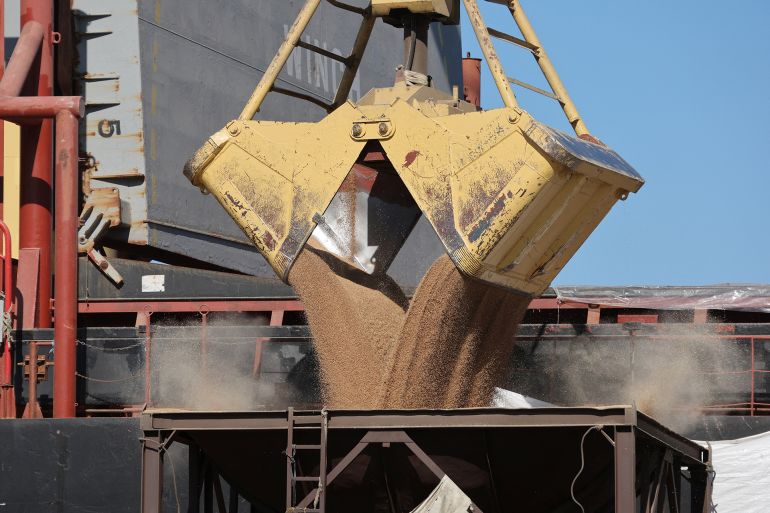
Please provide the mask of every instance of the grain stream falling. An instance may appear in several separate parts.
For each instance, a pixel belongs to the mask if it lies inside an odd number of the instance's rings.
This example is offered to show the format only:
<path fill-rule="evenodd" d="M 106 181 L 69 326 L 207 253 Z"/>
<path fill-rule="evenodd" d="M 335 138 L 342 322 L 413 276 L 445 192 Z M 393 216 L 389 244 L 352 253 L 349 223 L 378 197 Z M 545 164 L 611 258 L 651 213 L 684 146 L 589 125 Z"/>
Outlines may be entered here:
<path fill-rule="evenodd" d="M 494 387 L 503 381 L 508 370 L 516 330 L 526 311 L 529 299 L 463 276 L 446 255 L 437 259 L 419 285 L 410 303 L 399 288 L 387 275 L 373 276 L 351 269 L 327 254 L 308 248 L 299 255 L 289 275 L 289 280 L 303 302 L 319 359 L 324 402 L 327 407 L 357 409 L 380 408 L 439 408 L 484 407 L 489 405 Z"/>

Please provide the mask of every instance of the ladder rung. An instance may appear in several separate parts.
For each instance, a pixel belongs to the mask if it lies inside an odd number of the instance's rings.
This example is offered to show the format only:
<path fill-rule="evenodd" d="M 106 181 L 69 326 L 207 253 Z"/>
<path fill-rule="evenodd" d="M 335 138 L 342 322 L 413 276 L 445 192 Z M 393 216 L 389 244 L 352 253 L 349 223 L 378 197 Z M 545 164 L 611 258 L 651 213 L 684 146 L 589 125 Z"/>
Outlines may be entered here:
<path fill-rule="evenodd" d="M 349 61 L 349 57 L 345 57 L 325 49 L 301 40 L 297 42 L 297 46 L 301 47 L 313 52 L 345 64 L 347 66 Z"/>
<path fill-rule="evenodd" d="M 506 33 L 497 30 L 490 27 L 487 30 L 490 36 L 512 43 L 523 48 L 531 51 L 535 53 L 539 52 L 539 47 L 530 43 L 527 41 Z"/>
<path fill-rule="evenodd" d="M 520 86 L 555 100 L 561 102 L 560 98 L 551 92 L 545 90 L 524 82 L 523 82 L 511 77 L 506 77 L 508 81 L 512 83 Z"/>
<path fill-rule="evenodd" d="M 301 482 L 318 482 L 321 478 L 317 476 L 314 477 L 310 476 L 300 476 L 298 477 L 292 477 L 293 482 L 294 481 Z"/>
<path fill-rule="evenodd" d="M 285 513 L 321 513 L 321 509 L 307 508 L 288 508 Z"/>
<path fill-rule="evenodd" d="M 321 445 L 307 444 L 297 444 L 292 447 L 297 450 L 319 450 L 321 449 Z"/>
<path fill-rule="evenodd" d="M 336 0 L 327 0 L 329 4 L 330 4 L 340 9 L 355 13 L 365 17 L 366 11 L 362 8 L 352 6 Z"/>

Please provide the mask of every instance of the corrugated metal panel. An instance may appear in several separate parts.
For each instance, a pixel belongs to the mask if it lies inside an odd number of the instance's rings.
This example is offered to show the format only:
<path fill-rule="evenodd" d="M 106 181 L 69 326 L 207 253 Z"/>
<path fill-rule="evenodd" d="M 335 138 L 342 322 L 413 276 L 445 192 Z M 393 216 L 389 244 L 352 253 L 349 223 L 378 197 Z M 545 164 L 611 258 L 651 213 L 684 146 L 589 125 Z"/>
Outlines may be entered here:
<path fill-rule="evenodd" d="M 209 135 L 237 116 L 304 2 L 295 0 L 73 0 L 80 34 L 78 72 L 84 87 L 88 109 L 80 144 L 92 156 L 91 187 L 117 186 L 120 190 L 123 228 L 109 235 L 250 274 L 269 275 L 273 272 L 213 198 L 201 195 L 180 173 L 185 162 Z M 374 86 L 390 85 L 402 55 L 402 32 L 378 21 L 350 98 L 355 100 Z M 322 98 L 332 97 L 342 73 L 339 63 L 298 48 L 281 76 L 282 84 Z M 352 47 L 360 17 L 323 3 L 303 39 L 331 51 L 347 54 Z M 442 27 L 432 33 L 430 71 L 437 86 L 446 90 L 461 83 L 459 27 Z M 424 268 L 426 252 L 438 255 L 442 249 L 432 231 L 419 226 L 392 267 L 392 273 L 405 284 L 416 282 Z M 306 102 L 271 93 L 257 118 L 295 121 L 321 119 L 324 111 Z M 366 5 L 363 0 L 351 4 Z"/>

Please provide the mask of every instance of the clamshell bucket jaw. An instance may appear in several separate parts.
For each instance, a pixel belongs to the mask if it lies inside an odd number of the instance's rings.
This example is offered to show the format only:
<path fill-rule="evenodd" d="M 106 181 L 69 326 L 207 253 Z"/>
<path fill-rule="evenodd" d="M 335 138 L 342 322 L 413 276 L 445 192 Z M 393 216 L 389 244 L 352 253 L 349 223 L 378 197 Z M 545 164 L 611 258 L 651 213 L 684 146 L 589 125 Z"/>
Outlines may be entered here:
<path fill-rule="evenodd" d="M 621 157 L 606 147 L 563 134 L 538 122 L 520 108 L 505 108 L 482 112 L 461 112 L 436 99 L 419 101 L 418 97 L 441 95 L 439 91 L 399 91 L 398 87 L 372 91 L 357 106 L 349 102 L 318 123 L 283 123 L 256 121 L 235 121 L 213 136 L 187 165 L 186 173 L 193 183 L 213 194 L 259 249 L 279 276 L 286 280 L 291 264 L 316 229 L 340 243 L 336 248 L 318 236 L 316 244 L 366 272 L 375 272 L 353 252 L 352 230 L 340 228 L 346 216 L 328 215 L 345 207 L 330 208 L 337 195 L 346 193 L 343 184 L 368 144 L 377 141 L 390 167 L 417 207 L 412 209 L 403 194 L 398 201 L 407 213 L 390 233 L 378 237 L 394 237 L 388 247 L 400 248 L 420 212 L 429 220 L 456 266 L 467 275 L 527 294 L 540 294 L 618 200 L 639 189 L 644 181 Z M 392 209 L 383 207 L 377 214 L 380 225 L 387 225 Z M 356 217 L 351 206 L 350 222 L 369 224 L 375 220 Z M 397 249 L 376 268 L 385 271 Z"/>
<path fill-rule="evenodd" d="M 454 23 L 460 0 L 378 0 L 361 9 L 333 0 L 327 2 L 362 16 L 351 54 L 343 58 L 300 39 L 322 0 L 307 0 L 238 119 L 212 136 L 187 164 L 184 171 L 193 184 L 214 195 L 284 281 L 294 261 L 308 243 L 367 273 L 385 272 L 422 213 L 431 224 L 455 264 L 466 275 L 529 295 L 541 294 L 614 205 L 642 186 L 643 180 L 626 161 L 592 137 L 517 0 L 492 0 L 506 7 L 520 31 L 522 38 L 486 27 L 476 0 L 461 0 L 505 108 L 483 111 L 457 97 L 430 87 L 430 78 L 410 66 L 425 57 L 429 20 Z M 346 101 L 377 16 L 402 18 L 409 45 L 394 87 L 373 89 L 356 104 Z M 329 103 L 275 84 L 293 49 L 300 46 L 343 63 L 344 70 L 336 94 Z M 252 120 L 269 92 L 287 94 L 322 106 L 329 114 L 319 123 L 287 123 Z M 548 91 L 506 76 L 491 39 L 503 40 L 531 53 L 549 85 Z M 542 125 L 519 107 L 511 83 L 556 100 L 575 133 L 576 138 Z"/>
<path fill-rule="evenodd" d="M 212 194 L 241 228 L 280 277 L 285 281 L 292 263 L 307 241 L 362 151 L 364 142 L 350 140 L 349 127 L 337 123 L 331 116 L 317 123 L 300 123 L 233 121 L 210 138 L 185 166 L 185 174 L 193 184 Z M 354 115 L 352 106 L 346 103 L 338 110 L 339 116 Z"/>

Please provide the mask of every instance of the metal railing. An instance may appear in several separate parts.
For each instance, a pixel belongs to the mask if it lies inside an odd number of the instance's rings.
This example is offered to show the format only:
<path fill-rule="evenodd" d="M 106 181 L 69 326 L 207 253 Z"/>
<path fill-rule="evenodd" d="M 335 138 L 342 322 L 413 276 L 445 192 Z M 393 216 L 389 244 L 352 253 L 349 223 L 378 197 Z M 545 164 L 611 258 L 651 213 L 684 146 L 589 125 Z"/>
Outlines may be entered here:
<path fill-rule="evenodd" d="M 681 325 L 628 323 L 592 325 L 521 325 L 515 343 L 519 350 L 513 362 L 527 362 L 527 350 L 532 356 L 532 346 L 537 345 L 539 363 L 515 366 L 511 375 L 531 378 L 536 392 L 528 394 L 546 401 L 559 403 L 560 370 L 585 362 L 569 356 L 585 349 L 601 349 L 615 347 L 623 363 L 617 365 L 616 376 L 630 376 L 633 372 L 624 355 L 632 345 L 639 351 L 646 344 L 674 344 L 684 341 L 702 339 L 702 344 L 729 348 L 732 359 L 730 366 L 721 365 L 688 371 L 703 383 L 712 384 L 721 391 L 706 401 L 677 404 L 676 408 L 704 414 L 739 415 L 770 415 L 770 369 L 763 368 L 765 362 L 770 366 L 770 324 L 739 324 Z M 239 372 L 256 382 L 271 379 L 281 381 L 289 372 L 292 361 L 280 368 L 276 367 L 276 355 L 288 343 L 298 362 L 309 349 L 311 335 L 308 326 L 280 325 L 283 316 L 267 311 L 262 326 L 223 326 L 211 322 L 209 310 L 201 309 L 198 320 L 181 327 L 150 323 L 153 314 L 146 312 L 141 326 L 118 328 L 81 328 L 78 334 L 80 352 L 98 352 L 100 362 L 106 356 L 125 358 L 129 355 L 138 362 L 130 373 L 107 376 L 103 369 L 79 368 L 78 379 L 95 390 L 107 386 L 110 390 L 131 389 L 136 391 L 136 400 L 110 406 L 110 411 L 125 412 L 127 406 L 138 412 L 140 403 L 151 404 L 163 371 L 157 367 L 158 349 L 189 348 L 194 345 L 196 362 L 185 360 L 202 380 L 217 373 L 215 355 L 222 355 L 236 347 L 249 359 L 250 377 L 244 365 L 237 369 L 225 366 L 225 372 Z M 52 339 L 52 330 L 26 330 L 16 334 L 19 342 Z M 528 390 L 513 388 L 526 394 Z"/>

